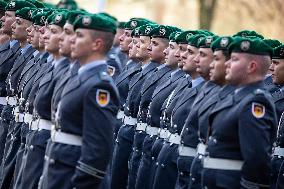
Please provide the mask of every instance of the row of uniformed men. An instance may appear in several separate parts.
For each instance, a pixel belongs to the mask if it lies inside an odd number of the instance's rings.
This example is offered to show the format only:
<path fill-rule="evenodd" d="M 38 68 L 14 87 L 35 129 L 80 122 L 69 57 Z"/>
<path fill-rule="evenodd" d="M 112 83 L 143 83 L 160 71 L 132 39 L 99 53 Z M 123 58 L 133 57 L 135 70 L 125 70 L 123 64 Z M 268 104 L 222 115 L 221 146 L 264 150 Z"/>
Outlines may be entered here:
<path fill-rule="evenodd" d="M 267 39 L 254 31 L 243 30 L 232 36 L 219 37 L 212 33 L 204 30 L 194 30 L 182 31 L 175 27 L 156 24 L 145 19 L 133 18 L 125 24 L 124 33 L 120 38 L 120 51 L 128 55 L 129 60 L 121 73 L 115 80 L 120 96 L 120 110 L 117 117 L 119 121 L 115 134 L 116 138 L 110 171 L 111 189 L 160 189 L 225 188 L 229 189 L 240 188 L 284 188 L 284 158 L 283 121 L 279 121 L 284 108 L 284 45 L 277 40 Z M 279 128 L 276 136 L 278 122 Z"/>
<path fill-rule="evenodd" d="M 105 172 L 111 158 L 114 127 L 119 104 L 119 97 L 117 89 L 110 75 L 114 75 L 119 72 L 120 66 L 118 60 L 112 53 L 117 51 L 117 46 L 113 46 L 113 42 L 117 28 L 117 21 L 106 13 L 92 14 L 84 11 L 49 8 L 44 4 L 35 0 L 13 0 L 9 2 L 0 1 L 0 9 L 2 26 L 0 30 L 0 96 L 1 109 L 0 136 L 0 157 L 1 161 L 0 178 L 0 189 L 13 188 L 17 189 L 48 188 L 105 188 L 110 183 L 105 179 Z"/>

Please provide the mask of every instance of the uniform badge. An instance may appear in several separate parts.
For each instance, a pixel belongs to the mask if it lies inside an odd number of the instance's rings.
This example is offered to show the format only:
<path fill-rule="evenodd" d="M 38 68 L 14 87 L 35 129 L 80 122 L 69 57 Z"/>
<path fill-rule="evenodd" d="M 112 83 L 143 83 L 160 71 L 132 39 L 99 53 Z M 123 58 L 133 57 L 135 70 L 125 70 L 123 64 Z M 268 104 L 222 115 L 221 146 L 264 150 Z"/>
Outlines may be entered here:
<path fill-rule="evenodd" d="M 136 35 L 134 36 L 138 36 L 139 34 L 139 28 L 135 28 L 134 34 Z"/>
<path fill-rule="evenodd" d="M 162 37 L 163 36 L 166 34 L 166 29 L 164 28 L 160 28 L 159 33 Z"/>
<path fill-rule="evenodd" d="M 220 46 L 224 48 L 228 45 L 229 41 L 228 38 L 224 37 L 225 38 L 222 38 L 220 42 Z"/>
<path fill-rule="evenodd" d="M 188 33 L 186 36 L 186 40 L 190 40 L 188 39 L 194 35 L 192 33 Z"/>
<path fill-rule="evenodd" d="M 145 29 L 145 34 L 149 34 L 151 32 L 152 28 L 151 26 L 147 26 Z"/>
<path fill-rule="evenodd" d="M 45 16 L 41 16 L 40 21 L 41 24 L 45 24 Z"/>
<path fill-rule="evenodd" d="M 31 9 L 28 13 L 29 18 L 32 18 L 32 11 Z"/>
<path fill-rule="evenodd" d="M 240 46 L 241 50 L 245 51 L 249 50 L 250 46 L 250 42 L 248 41 L 242 41 Z"/>
<path fill-rule="evenodd" d="M 107 91 L 102 89 L 98 89 L 96 95 L 96 100 L 98 104 L 102 107 L 104 107 L 108 105 L 110 98 L 110 93 Z"/>
<path fill-rule="evenodd" d="M 91 18 L 92 17 L 86 16 L 84 18 L 83 16 L 82 23 L 83 25 L 88 26 L 90 25 L 92 21 Z"/>
<path fill-rule="evenodd" d="M 110 76 L 113 76 L 115 72 L 115 67 L 111 66 L 108 65 L 108 70 L 107 71 Z"/>
<path fill-rule="evenodd" d="M 9 7 L 11 8 L 15 8 L 16 4 L 15 0 L 14 2 L 13 0 L 11 3 L 10 1 Z"/>
<path fill-rule="evenodd" d="M 256 103 L 252 103 L 252 113 L 254 116 L 254 117 L 258 118 L 262 118 L 265 114 L 265 106 L 261 105 L 263 104 Z"/>
<path fill-rule="evenodd" d="M 131 21 L 130 25 L 133 29 L 134 28 L 137 26 L 137 21 Z"/>
<path fill-rule="evenodd" d="M 208 46 L 212 43 L 213 39 L 213 37 L 211 36 L 207 37 L 205 40 L 205 44 Z"/>
<path fill-rule="evenodd" d="M 55 19 L 55 23 L 59 23 L 62 19 L 62 15 L 61 14 L 57 14 L 59 15 L 56 15 Z"/>

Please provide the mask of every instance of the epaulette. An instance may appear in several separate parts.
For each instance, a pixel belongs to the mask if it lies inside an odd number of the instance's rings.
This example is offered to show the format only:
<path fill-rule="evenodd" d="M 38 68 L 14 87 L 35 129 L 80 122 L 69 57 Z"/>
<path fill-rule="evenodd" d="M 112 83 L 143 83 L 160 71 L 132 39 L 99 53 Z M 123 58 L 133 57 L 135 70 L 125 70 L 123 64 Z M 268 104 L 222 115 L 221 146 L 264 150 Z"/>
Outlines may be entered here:
<path fill-rule="evenodd" d="M 262 95 L 266 94 L 265 91 L 266 90 L 260 89 L 256 89 L 254 92 L 255 95 Z"/>
<path fill-rule="evenodd" d="M 100 72 L 100 79 L 103 81 L 111 82 L 111 76 L 108 76 L 110 75 L 106 72 Z"/>

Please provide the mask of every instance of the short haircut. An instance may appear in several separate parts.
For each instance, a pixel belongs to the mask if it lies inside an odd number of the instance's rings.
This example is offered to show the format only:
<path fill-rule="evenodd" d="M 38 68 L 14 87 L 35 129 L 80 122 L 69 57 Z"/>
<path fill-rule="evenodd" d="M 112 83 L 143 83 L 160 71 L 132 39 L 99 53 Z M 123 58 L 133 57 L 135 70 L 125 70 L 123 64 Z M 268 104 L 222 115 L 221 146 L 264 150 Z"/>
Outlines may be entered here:
<path fill-rule="evenodd" d="M 92 37 L 94 40 L 97 39 L 102 39 L 104 41 L 103 46 L 102 52 L 105 54 L 109 53 L 108 52 L 111 48 L 113 44 L 114 37 L 115 35 L 113 33 L 104 31 L 94 30 L 92 33 Z"/>
<path fill-rule="evenodd" d="M 258 71 L 261 76 L 265 76 L 267 73 L 271 64 L 271 57 L 268 55 L 258 55 L 250 54 L 246 54 L 247 57 L 249 61 L 256 61 L 259 66 L 259 67 Z"/>

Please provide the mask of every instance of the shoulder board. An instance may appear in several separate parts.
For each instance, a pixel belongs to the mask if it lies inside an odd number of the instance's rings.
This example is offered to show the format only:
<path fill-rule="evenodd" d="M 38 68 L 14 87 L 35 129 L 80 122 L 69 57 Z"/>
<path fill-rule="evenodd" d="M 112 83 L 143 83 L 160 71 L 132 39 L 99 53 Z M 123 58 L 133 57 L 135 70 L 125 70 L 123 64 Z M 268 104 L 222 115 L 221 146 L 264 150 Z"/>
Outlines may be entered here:
<path fill-rule="evenodd" d="M 255 95 L 265 95 L 266 94 L 265 90 L 261 89 L 256 89 L 254 92 Z"/>
<path fill-rule="evenodd" d="M 103 82 L 104 81 L 110 82 L 111 80 L 111 78 L 107 72 L 100 72 L 100 78 Z"/>

